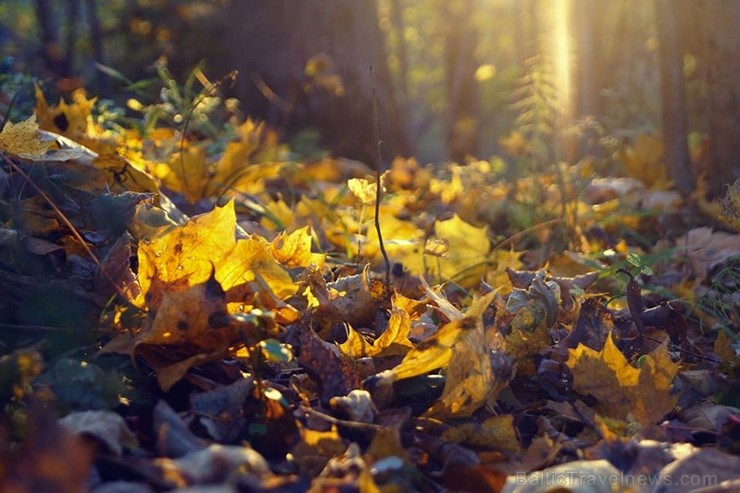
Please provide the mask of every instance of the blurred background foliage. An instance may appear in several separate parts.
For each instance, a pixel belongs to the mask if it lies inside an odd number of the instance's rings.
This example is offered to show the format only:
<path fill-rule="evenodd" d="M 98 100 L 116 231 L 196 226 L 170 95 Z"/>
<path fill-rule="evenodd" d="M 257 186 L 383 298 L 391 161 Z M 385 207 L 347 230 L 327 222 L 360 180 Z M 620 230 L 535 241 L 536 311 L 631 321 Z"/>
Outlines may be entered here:
<path fill-rule="evenodd" d="M 709 191 L 717 197 L 740 173 L 736 155 L 738 103 L 732 102 L 738 91 L 729 82 L 740 70 L 728 54 L 739 41 L 732 24 L 740 15 L 740 8 L 731 0 L 714 2 L 607 0 L 421 0 L 303 1 L 298 5 L 290 1 L 186 0 L 4 0 L 0 6 L 1 91 L 4 110 L 12 99 L 17 108 L 32 100 L 31 88 L 18 77 L 31 75 L 63 95 L 79 87 L 123 106 L 133 96 L 150 105 L 159 99 L 162 60 L 175 80 L 183 81 L 199 63 L 212 82 L 238 69 L 236 83 L 221 88 L 225 96 L 239 98 L 243 114 L 266 120 L 299 146 L 316 144 L 334 152 L 368 162 L 376 159 L 369 66 L 374 66 L 381 115 L 380 126 L 386 160 L 397 154 L 416 156 L 421 162 L 502 156 L 511 175 L 560 161 L 573 164 L 587 157 L 605 173 L 625 173 L 625 159 L 640 136 L 656 136 L 658 148 L 639 151 L 636 167 L 644 166 L 653 150 L 680 191 L 689 193 L 710 162 Z"/>

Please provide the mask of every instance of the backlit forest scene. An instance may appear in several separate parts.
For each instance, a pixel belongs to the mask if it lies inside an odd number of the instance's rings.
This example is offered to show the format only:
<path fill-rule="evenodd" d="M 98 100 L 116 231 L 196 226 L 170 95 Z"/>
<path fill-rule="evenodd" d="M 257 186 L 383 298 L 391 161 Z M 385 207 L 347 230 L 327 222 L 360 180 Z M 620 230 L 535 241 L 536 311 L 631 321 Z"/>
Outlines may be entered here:
<path fill-rule="evenodd" d="M 740 491 L 740 1 L 726 0 L 1 0 L 0 5 L 0 491 L 11 493 L 340 493 L 454 492 L 493 493 L 730 493 Z"/>

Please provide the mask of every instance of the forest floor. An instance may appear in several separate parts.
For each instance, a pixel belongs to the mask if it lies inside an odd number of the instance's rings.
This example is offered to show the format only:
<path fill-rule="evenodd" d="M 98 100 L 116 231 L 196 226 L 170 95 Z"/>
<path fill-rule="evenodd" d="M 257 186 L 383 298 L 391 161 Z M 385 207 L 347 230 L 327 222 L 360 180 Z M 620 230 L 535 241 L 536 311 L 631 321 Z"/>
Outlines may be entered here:
<path fill-rule="evenodd" d="M 38 90 L 34 118 L 5 124 L 0 135 L 0 406 L 0 490 L 9 492 L 296 491 L 716 492 L 740 490 L 740 182 L 720 201 L 708 202 L 700 190 L 688 199 L 673 191 L 661 171 L 656 137 L 641 136 L 619 154 L 620 176 L 606 175 L 595 160 L 528 171 L 527 141 L 520 139 L 508 158 L 523 168 L 513 179 L 503 159 L 422 166 L 413 159 L 395 159 L 376 188 L 376 171 L 362 163 L 339 158 L 301 159 L 262 123 L 231 121 L 213 135 L 196 108 L 177 129 L 152 119 L 123 127 L 95 108 L 95 101 L 78 92 L 71 101 L 50 105 Z"/>

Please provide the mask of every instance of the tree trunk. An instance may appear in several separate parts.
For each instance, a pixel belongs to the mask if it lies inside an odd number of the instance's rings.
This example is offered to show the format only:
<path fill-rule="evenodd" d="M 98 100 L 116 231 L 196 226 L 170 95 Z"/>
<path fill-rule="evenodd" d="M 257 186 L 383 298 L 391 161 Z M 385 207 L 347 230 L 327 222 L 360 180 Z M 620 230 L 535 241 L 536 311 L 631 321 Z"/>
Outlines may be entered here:
<path fill-rule="evenodd" d="M 677 188 L 682 194 L 687 195 L 694 190 L 695 185 L 688 148 L 687 139 L 688 132 L 683 70 L 684 47 L 679 29 L 680 20 L 673 0 L 656 0 L 655 5 L 659 52 L 661 80 L 662 122 L 665 147 L 665 158 L 669 173 Z"/>
<path fill-rule="evenodd" d="M 700 16 L 698 23 L 702 33 L 703 47 L 702 58 L 705 60 L 709 107 L 709 170 L 709 192 L 714 199 L 725 195 L 726 187 L 740 177 L 740 83 L 740 35 L 737 30 L 740 25 L 740 3 L 736 0 L 703 0 L 698 4 Z"/>
<path fill-rule="evenodd" d="M 462 164 L 467 156 L 475 156 L 478 150 L 480 120 L 478 83 L 474 76 L 478 65 L 474 54 L 477 42 L 477 33 L 474 26 L 469 22 L 475 12 L 476 2 L 472 0 L 464 0 L 447 3 L 446 14 L 447 31 L 445 39 L 445 57 L 446 87 L 449 100 L 449 116 L 447 142 L 449 159 Z"/>
<path fill-rule="evenodd" d="M 54 18 L 56 14 L 53 12 L 52 3 L 48 0 L 36 0 L 34 5 L 36 17 L 38 21 L 41 39 L 42 50 L 42 54 L 47 70 L 55 76 L 62 76 L 65 69 L 65 59 L 63 51 L 59 42 L 57 27 Z"/>
<path fill-rule="evenodd" d="M 229 4 L 231 48 L 232 64 L 239 72 L 236 91 L 246 113 L 265 120 L 290 135 L 307 128 L 314 128 L 320 132 L 323 145 L 329 146 L 333 153 L 370 162 L 377 161 L 377 144 L 373 120 L 373 92 L 369 66 L 374 66 L 380 121 L 380 134 L 385 157 L 390 159 L 403 139 L 395 117 L 396 107 L 374 0 L 269 0 L 232 0 Z"/>
<path fill-rule="evenodd" d="M 600 92 L 603 88 L 603 74 L 604 48 L 602 39 L 605 27 L 605 5 L 603 0 L 581 0 L 573 10 L 574 18 L 574 27 L 577 44 L 577 92 L 577 105 L 576 116 L 591 116 L 599 119 L 602 115 L 602 104 Z"/>
<path fill-rule="evenodd" d="M 574 65 L 575 79 L 575 110 L 573 116 L 577 119 L 599 121 L 603 115 L 603 103 L 601 94 L 605 81 L 604 73 L 605 53 L 605 48 L 603 40 L 605 27 L 606 7 L 604 0 L 582 0 L 577 4 L 578 8 L 572 8 L 573 31 L 576 42 L 576 61 Z M 594 125 L 587 125 L 579 140 L 577 153 L 578 157 L 585 156 L 596 156 L 603 157 L 603 149 L 599 142 L 599 136 Z"/>
<path fill-rule="evenodd" d="M 89 20 L 90 39 L 92 46 L 94 61 L 102 65 L 107 65 L 105 53 L 104 42 L 97 6 L 95 0 L 86 0 L 86 7 Z M 108 77 L 100 70 L 96 70 L 99 93 L 104 96 L 108 96 L 111 92 Z"/>

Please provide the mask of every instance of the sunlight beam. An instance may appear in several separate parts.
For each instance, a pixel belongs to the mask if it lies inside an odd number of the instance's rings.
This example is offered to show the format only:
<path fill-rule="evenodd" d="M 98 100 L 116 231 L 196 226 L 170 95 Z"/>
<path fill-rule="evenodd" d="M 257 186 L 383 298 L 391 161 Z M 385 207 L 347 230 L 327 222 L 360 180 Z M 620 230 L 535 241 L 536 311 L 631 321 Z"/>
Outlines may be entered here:
<path fill-rule="evenodd" d="M 558 115 L 557 130 L 563 138 L 563 132 L 567 130 L 571 123 L 572 99 L 571 70 L 570 29 L 569 23 L 570 13 L 570 0 L 555 0 L 554 11 L 555 26 L 553 31 L 555 51 L 554 55 L 555 75 L 558 93 L 558 101 L 557 105 Z"/>

